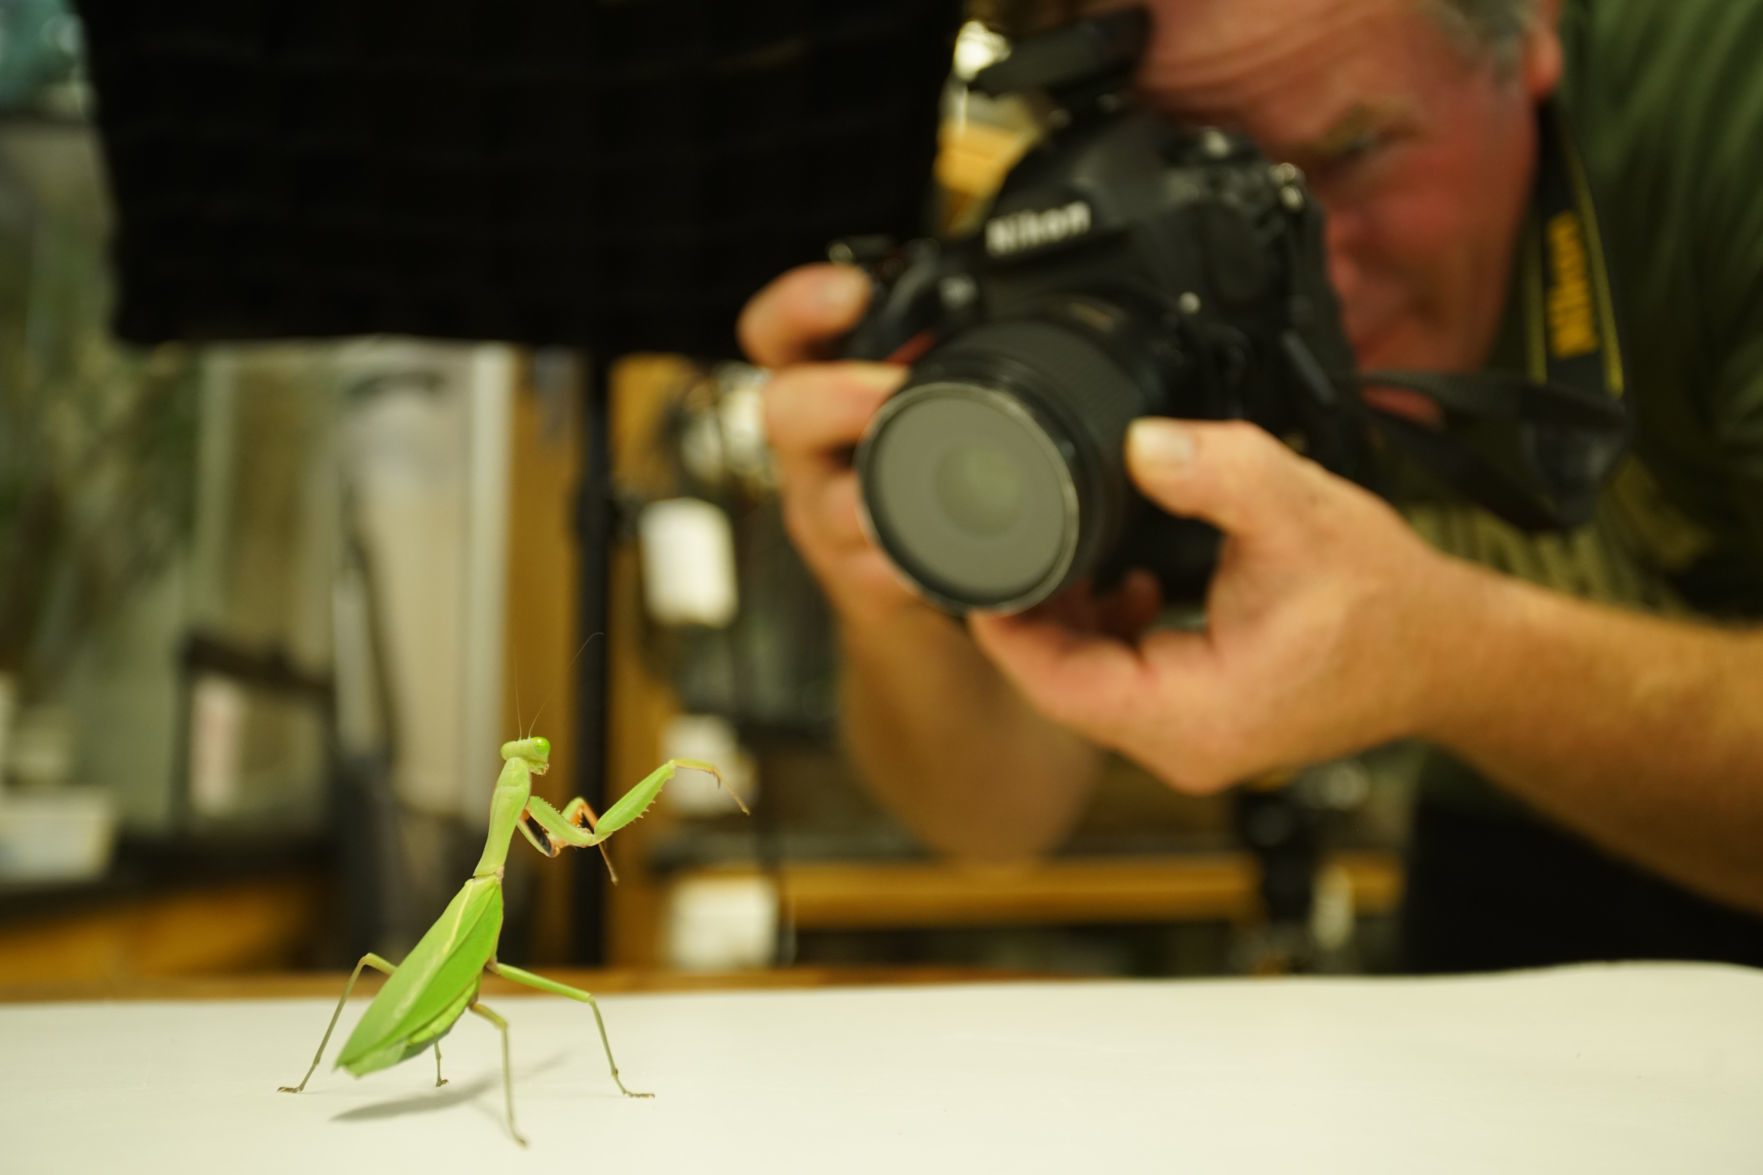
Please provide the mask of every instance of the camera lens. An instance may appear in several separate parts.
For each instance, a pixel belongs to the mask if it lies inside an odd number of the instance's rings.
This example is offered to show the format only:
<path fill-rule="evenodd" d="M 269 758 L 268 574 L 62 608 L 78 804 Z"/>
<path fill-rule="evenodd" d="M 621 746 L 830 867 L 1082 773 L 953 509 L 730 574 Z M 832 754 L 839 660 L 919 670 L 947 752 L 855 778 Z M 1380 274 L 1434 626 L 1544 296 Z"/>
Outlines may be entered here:
<path fill-rule="evenodd" d="M 957 526 L 980 538 L 989 538 L 1005 533 L 1022 518 L 1025 490 L 1023 474 L 1002 447 L 992 443 L 974 443 L 952 447 L 938 462 L 934 477 L 934 492 L 938 503 Z"/>
<path fill-rule="evenodd" d="M 1071 470 L 1047 424 L 1009 395 L 971 384 L 942 382 L 916 386 L 891 399 L 872 428 L 863 461 L 868 521 L 879 543 L 914 581 L 932 594 L 968 606 L 992 606 L 1021 597 L 1060 575 L 1075 546 L 1077 495 Z"/>
<path fill-rule="evenodd" d="M 1097 305 L 1066 305 L 1065 314 L 998 321 L 974 327 L 925 357 L 904 388 L 882 407 L 859 448 L 857 464 L 866 520 L 872 535 L 903 575 L 931 600 L 957 611 L 973 608 L 1012 612 L 1027 608 L 1098 567 L 1123 534 L 1131 494 L 1123 463 L 1123 436 L 1129 420 L 1145 411 L 1155 391 L 1129 374 L 1100 330 L 1084 320 L 1103 314 Z"/>

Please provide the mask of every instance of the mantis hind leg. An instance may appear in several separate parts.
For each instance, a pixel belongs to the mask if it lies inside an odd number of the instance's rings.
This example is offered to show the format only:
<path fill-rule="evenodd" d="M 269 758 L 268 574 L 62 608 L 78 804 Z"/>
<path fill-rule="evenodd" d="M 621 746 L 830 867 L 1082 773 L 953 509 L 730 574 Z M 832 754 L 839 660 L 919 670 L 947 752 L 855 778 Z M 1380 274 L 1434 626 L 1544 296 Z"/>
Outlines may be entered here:
<path fill-rule="evenodd" d="M 437 1042 L 434 1047 L 436 1070 L 436 1088 L 442 1087 L 448 1083 L 441 1073 L 441 1053 Z"/>
<path fill-rule="evenodd" d="M 506 964 L 491 961 L 485 968 L 493 974 L 554 994 L 562 995 L 588 1004 L 594 1015 L 612 1076 L 622 1093 L 630 1097 L 653 1097 L 653 1093 L 635 1092 L 624 1085 L 610 1047 L 602 1015 L 594 998 L 590 993 Z"/>
<path fill-rule="evenodd" d="M 500 1031 L 502 1043 L 505 1095 L 505 1110 L 509 1130 L 516 1142 L 524 1148 L 528 1145 L 527 1140 L 516 1129 L 514 1120 L 509 1038 L 507 1021 L 474 999 L 468 1006 L 470 1011 L 491 1022 Z"/>
<path fill-rule="evenodd" d="M 396 970 L 395 966 L 375 953 L 368 953 L 362 957 L 354 969 L 318 1047 L 311 1065 L 299 1085 L 277 1087 L 280 1092 L 297 1093 L 302 1091 L 317 1067 L 343 1008 L 364 967 L 372 967 L 389 976 Z M 438 1062 L 439 1054 L 437 1045 L 437 1077 L 439 1077 Z"/>

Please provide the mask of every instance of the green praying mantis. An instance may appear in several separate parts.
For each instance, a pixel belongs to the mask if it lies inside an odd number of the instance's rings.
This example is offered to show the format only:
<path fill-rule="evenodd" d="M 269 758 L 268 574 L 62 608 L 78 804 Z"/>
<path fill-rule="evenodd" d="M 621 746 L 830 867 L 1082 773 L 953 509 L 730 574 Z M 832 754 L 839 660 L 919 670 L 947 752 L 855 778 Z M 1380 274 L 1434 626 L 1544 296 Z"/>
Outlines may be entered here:
<path fill-rule="evenodd" d="M 400 965 L 394 965 L 375 953 L 365 954 L 354 968 L 307 1073 L 298 1085 L 280 1087 L 280 1092 L 301 1093 L 316 1069 L 351 991 L 366 966 L 389 976 L 340 1050 L 336 1065 L 359 1077 L 397 1064 L 433 1046 L 436 1062 L 436 1087 L 443 1085 L 439 1042 L 467 1010 L 493 1024 L 501 1034 L 506 1117 L 510 1133 L 522 1147 L 528 1144 L 515 1127 L 507 1021 L 478 1000 L 480 983 L 485 972 L 590 1005 L 614 1080 L 626 1097 L 650 1097 L 627 1088 L 620 1078 L 598 1005 L 590 993 L 496 960 L 503 913 L 502 882 L 506 858 L 517 830 L 544 855 L 555 858 L 563 847 L 599 846 L 604 858 L 603 841 L 641 816 L 680 767 L 704 771 L 715 777 L 745 814 L 747 809 L 710 762 L 672 758 L 657 768 L 597 818 L 584 798 L 573 798 L 560 812 L 532 792 L 532 776 L 549 770 L 550 741 L 542 737 L 527 737 L 503 743 L 500 754 L 504 762 L 493 792 L 488 836 L 475 871 Z"/>

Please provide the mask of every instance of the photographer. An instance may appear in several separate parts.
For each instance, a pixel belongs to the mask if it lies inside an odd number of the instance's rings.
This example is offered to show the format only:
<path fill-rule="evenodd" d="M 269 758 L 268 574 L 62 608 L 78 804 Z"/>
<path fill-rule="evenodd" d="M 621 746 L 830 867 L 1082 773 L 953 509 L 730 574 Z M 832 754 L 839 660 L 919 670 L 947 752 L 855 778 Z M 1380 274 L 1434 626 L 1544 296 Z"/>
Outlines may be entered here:
<path fill-rule="evenodd" d="M 1634 450 L 1585 532 L 1533 546 L 1482 521 L 1426 526 L 1431 546 L 1390 505 L 1242 423 L 1152 421 L 1133 426 L 1127 460 L 1139 489 L 1169 513 L 1206 519 L 1226 534 L 1202 633 L 1147 630 L 1160 605 L 1156 582 L 1139 574 L 1106 600 L 1079 589 L 1016 618 L 975 614 L 961 627 L 909 594 L 862 532 L 848 452 L 905 369 L 827 359 L 829 344 L 861 318 L 869 287 L 858 271 L 820 265 L 788 273 L 751 301 L 740 326 L 751 359 L 772 368 L 766 422 L 783 472 L 786 522 L 838 615 L 845 659 L 847 747 L 869 781 L 929 846 L 973 857 L 1011 859 L 1052 849 L 1079 818 L 1108 748 L 1131 758 L 1179 791 L 1206 794 L 1263 773 L 1415 736 L 1441 749 L 1422 781 L 1404 928 L 1412 966 L 1450 970 L 1642 955 L 1763 960 L 1763 752 L 1763 388 L 1763 74 L 1763 2 L 1744 0 L 1156 0 L 1152 38 L 1136 79 L 1145 102 L 1174 121 L 1234 128 L 1303 170 L 1327 214 L 1329 268 L 1359 367 L 1470 371 L 1513 349 L 1514 257 L 1540 149 L 1536 104 L 1557 95 L 1588 163 L 1624 338 Z"/>

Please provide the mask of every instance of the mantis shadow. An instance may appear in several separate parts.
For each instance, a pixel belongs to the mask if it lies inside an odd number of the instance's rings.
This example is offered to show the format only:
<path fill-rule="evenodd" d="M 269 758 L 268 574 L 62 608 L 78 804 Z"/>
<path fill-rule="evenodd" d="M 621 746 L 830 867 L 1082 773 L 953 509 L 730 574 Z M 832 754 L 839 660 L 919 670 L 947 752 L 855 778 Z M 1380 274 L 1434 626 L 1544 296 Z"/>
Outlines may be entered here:
<path fill-rule="evenodd" d="M 430 1088 L 424 1092 L 342 1111 L 332 1117 L 332 1121 L 369 1121 L 397 1117 L 412 1113 L 435 1112 L 473 1101 L 490 1091 L 500 1091 L 502 1080 L 500 1071 L 462 1084 L 452 1081 L 440 1089 Z M 560 1052 L 528 1068 L 520 1068 L 515 1074 L 517 1097 L 521 1081 L 558 1067 L 563 1061 L 565 1054 Z M 500 1110 L 494 1116 L 500 1122 Z"/>

